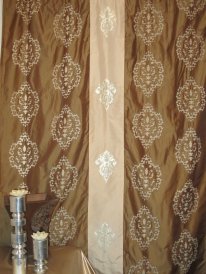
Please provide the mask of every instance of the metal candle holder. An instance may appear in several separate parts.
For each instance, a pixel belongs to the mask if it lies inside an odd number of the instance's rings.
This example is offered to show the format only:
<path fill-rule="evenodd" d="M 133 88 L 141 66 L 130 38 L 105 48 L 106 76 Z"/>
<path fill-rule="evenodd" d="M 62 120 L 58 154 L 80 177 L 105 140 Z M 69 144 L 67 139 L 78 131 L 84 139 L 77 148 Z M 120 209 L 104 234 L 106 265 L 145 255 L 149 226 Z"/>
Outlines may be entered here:
<path fill-rule="evenodd" d="M 34 265 L 34 271 L 37 273 L 45 273 L 48 268 L 47 266 L 48 252 L 48 237 L 44 238 L 46 239 L 34 239 L 33 237 L 33 254 L 35 262 Z"/>
<path fill-rule="evenodd" d="M 26 219 L 24 217 L 24 213 L 26 209 L 25 196 L 25 195 L 20 196 L 16 196 L 10 195 L 10 212 L 12 213 L 11 224 L 12 228 L 11 237 L 11 242 L 13 250 L 12 251 L 13 273 L 16 274 L 26 274 L 26 252 L 25 248 L 26 244 L 25 245 L 26 239 L 26 232 L 25 232 L 23 227 L 24 227 L 26 223 Z"/>

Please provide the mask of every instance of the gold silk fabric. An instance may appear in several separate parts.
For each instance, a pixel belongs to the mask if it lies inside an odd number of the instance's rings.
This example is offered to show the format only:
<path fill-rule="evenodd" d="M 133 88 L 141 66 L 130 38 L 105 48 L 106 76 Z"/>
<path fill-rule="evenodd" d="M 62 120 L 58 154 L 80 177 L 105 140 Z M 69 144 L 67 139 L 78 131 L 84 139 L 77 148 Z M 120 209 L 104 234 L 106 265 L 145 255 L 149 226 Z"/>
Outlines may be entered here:
<path fill-rule="evenodd" d="M 61 246 L 68 243 L 81 248 L 87 253 L 87 223 L 88 177 L 88 108 L 89 100 L 88 96 L 89 82 L 89 1 L 18 1 L 11 0 L 3 2 L 3 33 L 1 67 L 1 172 L 0 176 L 1 180 L 0 190 L 2 194 L 8 194 L 11 190 L 16 188 L 27 187 L 31 193 L 42 193 L 46 192 L 58 198 L 60 202 L 59 207 L 55 212 L 50 224 L 50 244 Z M 9 244 L 9 221 L 5 211 L 1 207 L 1 244 Z M 40 218 L 44 218 L 46 209 L 42 208 L 38 215 Z M 4 219 L 7 223 L 7 231 L 6 227 Z"/>
<path fill-rule="evenodd" d="M 97 274 L 176 274 L 181 273 L 206 274 L 206 198 L 206 153 L 206 133 L 205 124 L 206 110 L 205 71 L 206 55 L 205 35 L 206 31 L 206 0 L 167 0 L 163 1 L 155 0 L 103 0 L 4 0 L 1 60 L 0 137 L 0 245 L 10 245 L 10 222 L 3 203 L 3 196 L 15 188 L 27 187 L 31 193 L 49 193 L 60 200 L 50 222 L 50 245 L 62 247 L 71 245 L 82 249 L 92 263 Z M 38 212 L 39 219 L 44 218 L 47 207 Z"/>

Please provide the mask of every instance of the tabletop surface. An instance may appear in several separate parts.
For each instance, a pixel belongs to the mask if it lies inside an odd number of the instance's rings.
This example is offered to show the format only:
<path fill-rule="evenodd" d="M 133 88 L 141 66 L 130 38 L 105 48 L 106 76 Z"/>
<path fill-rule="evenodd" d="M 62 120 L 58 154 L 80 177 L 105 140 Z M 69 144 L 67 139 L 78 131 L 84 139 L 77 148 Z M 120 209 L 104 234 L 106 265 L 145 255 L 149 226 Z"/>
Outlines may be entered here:
<path fill-rule="evenodd" d="M 81 249 L 69 246 L 65 246 L 63 247 L 49 247 L 48 269 L 46 274 L 95 274 L 94 270 L 92 269 L 91 265 L 81 250 Z M 0 247 L 0 274 L 12 274 L 11 248 L 5 247 Z M 26 274 L 34 274 L 33 266 L 28 264 Z"/>

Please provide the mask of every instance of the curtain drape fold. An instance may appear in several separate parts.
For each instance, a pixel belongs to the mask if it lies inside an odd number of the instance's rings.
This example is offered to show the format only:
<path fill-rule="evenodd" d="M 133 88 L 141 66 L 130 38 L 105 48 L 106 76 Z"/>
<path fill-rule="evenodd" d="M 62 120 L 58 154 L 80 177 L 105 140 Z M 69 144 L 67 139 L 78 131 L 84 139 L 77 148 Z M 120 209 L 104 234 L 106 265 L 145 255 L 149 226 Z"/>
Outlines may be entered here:
<path fill-rule="evenodd" d="M 205 236 L 206 226 L 206 160 L 206 132 L 205 128 L 206 106 L 206 72 L 205 68 L 206 56 L 205 38 L 206 22 L 206 0 L 192 1 L 177 0 L 171 1 L 145 0 L 4 0 L 3 4 L 1 62 L 0 128 L 0 245 L 10 245 L 10 231 L 9 217 L 4 207 L 3 196 L 15 188 L 28 188 L 31 193 L 45 192 L 60 200 L 52 216 L 48 216 L 49 203 L 30 218 L 34 222 L 50 217 L 50 244 L 56 246 L 73 245 L 81 248 L 88 257 L 98 274 L 112 274 L 156 273 L 163 274 L 189 273 L 202 274 L 206 272 Z"/>

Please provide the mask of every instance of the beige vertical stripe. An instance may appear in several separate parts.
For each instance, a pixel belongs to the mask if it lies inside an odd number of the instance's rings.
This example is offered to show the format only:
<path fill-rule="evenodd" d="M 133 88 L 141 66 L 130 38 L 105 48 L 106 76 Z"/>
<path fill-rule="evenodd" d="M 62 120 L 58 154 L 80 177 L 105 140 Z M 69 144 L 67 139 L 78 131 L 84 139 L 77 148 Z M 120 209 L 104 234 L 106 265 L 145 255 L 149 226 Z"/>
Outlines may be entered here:
<path fill-rule="evenodd" d="M 97 273 L 108 274 L 114 274 L 123 273 L 123 202 L 124 180 L 124 36 L 125 38 L 124 27 L 125 18 L 124 11 L 124 0 L 92 0 L 90 3 L 90 99 L 89 122 L 89 194 L 88 227 L 88 248 L 89 258 L 96 269 Z M 111 84 L 116 91 L 112 102 L 106 111 L 106 106 L 100 102 L 100 94 L 95 93 L 97 88 L 106 79 Z M 110 152 L 113 157 L 113 171 L 107 182 L 99 172 L 100 165 L 103 169 L 103 173 L 106 174 L 105 166 L 101 166 L 101 158 L 98 166 L 95 162 L 104 151 Z"/>

